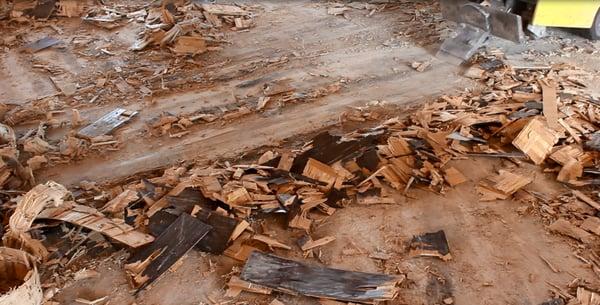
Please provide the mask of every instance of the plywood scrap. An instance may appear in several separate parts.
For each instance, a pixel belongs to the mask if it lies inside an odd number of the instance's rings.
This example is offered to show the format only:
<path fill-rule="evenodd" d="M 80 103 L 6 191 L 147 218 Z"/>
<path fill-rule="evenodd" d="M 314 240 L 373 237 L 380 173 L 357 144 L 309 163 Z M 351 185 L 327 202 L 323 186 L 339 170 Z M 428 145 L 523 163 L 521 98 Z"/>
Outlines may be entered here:
<path fill-rule="evenodd" d="M 370 303 L 393 300 L 398 294 L 399 289 L 397 285 L 403 281 L 404 277 L 348 271 L 311 265 L 278 257 L 274 255 L 257 252 L 253 252 L 246 263 L 240 277 L 242 280 L 268 287 L 272 289 L 286 293 L 296 293 L 307 296 L 353 302 Z"/>
<path fill-rule="evenodd" d="M 587 231 L 595 234 L 600 237 L 600 218 L 591 216 L 585 219 L 583 223 L 581 224 L 580 228 L 581 228 Z"/>
<path fill-rule="evenodd" d="M 389 137 L 388 140 L 388 146 L 387 146 L 390 152 L 393 157 L 398 157 L 410 155 L 412 154 L 412 150 L 409 143 L 403 138 L 401 137 Z"/>
<path fill-rule="evenodd" d="M 303 251 L 308 251 L 313 249 L 319 247 L 323 246 L 336 240 L 336 238 L 332 236 L 328 236 L 315 240 L 314 240 L 307 234 L 303 236 L 298 240 L 298 244 L 302 250 Z"/>
<path fill-rule="evenodd" d="M 311 158 L 309 158 L 308 162 L 307 162 L 303 172 L 303 175 L 310 178 L 326 183 L 329 188 L 334 185 L 338 176 L 336 171 L 331 167 L 323 163 Z"/>
<path fill-rule="evenodd" d="M 5 305 L 41 305 L 44 297 L 41 286 L 40 279 L 35 263 L 36 259 L 27 253 L 16 249 L 0 247 L 0 274 L 2 274 L 2 288 L 0 291 L 0 304 Z"/>
<path fill-rule="evenodd" d="M 512 195 L 520 189 L 529 184 L 533 182 L 533 175 L 525 175 L 512 172 L 505 170 L 499 170 L 499 175 L 491 178 L 490 179 L 495 182 L 494 187 L 498 190 L 502 192 L 507 195 Z"/>
<path fill-rule="evenodd" d="M 567 220 L 560 218 L 550 225 L 548 228 L 551 231 L 562 235 L 567 236 L 585 243 L 590 243 L 593 239 L 593 235 L 578 227 L 572 224 Z"/>
<path fill-rule="evenodd" d="M 228 288 L 225 295 L 227 297 L 236 297 L 243 291 L 260 294 L 269 295 L 272 293 L 272 289 L 259 285 L 248 282 L 241 279 L 237 276 L 232 276 L 227 284 Z"/>
<path fill-rule="evenodd" d="M 68 222 L 103 234 L 130 247 L 135 248 L 151 243 L 155 239 L 150 235 L 146 234 L 136 230 L 132 227 L 124 223 L 107 218 L 101 213 L 94 208 L 73 203 L 65 203 L 63 206 L 55 208 L 47 208 L 36 217 L 42 219 L 50 219 Z"/>
<path fill-rule="evenodd" d="M 110 134 L 116 129 L 130 120 L 137 114 L 137 111 L 132 111 L 120 108 L 117 108 L 103 116 L 93 123 L 85 127 L 78 132 L 78 135 L 81 137 L 90 139 L 101 136 Z"/>
<path fill-rule="evenodd" d="M 134 288 L 141 290 L 156 280 L 182 257 L 200 241 L 213 228 L 206 224 L 186 213 L 182 213 L 173 224 L 170 225 L 154 242 L 133 255 L 129 260 L 125 268 L 129 275 Z"/>
<path fill-rule="evenodd" d="M 176 41 L 172 49 L 172 51 L 178 54 L 189 54 L 194 55 L 203 53 L 207 51 L 206 41 L 202 37 L 190 36 L 180 36 Z"/>
<path fill-rule="evenodd" d="M 543 102 L 543 113 L 545 117 L 549 127 L 555 130 L 559 130 L 560 127 L 558 123 L 559 116 L 558 115 L 557 95 L 556 82 L 549 80 L 540 80 L 539 82 L 542 88 Z"/>
<path fill-rule="evenodd" d="M 452 258 L 449 247 L 444 230 L 441 230 L 436 232 L 431 233 L 427 233 L 413 237 L 410 244 L 410 256 L 418 256 L 437 257 L 445 261 L 447 261 Z"/>
<path fill-rule="evenodd" d="M 553 146 L 559 141 L 559 135 L 553 130 L 549 128 L 546 122 L 538 118 L 534 118 L 528 123 L 512 142 L 513 145 L 518 148 L 530 158 L 535 164 L 539 165 L 545 161 L 547 155 L 551 152 Z"/>
<path fill-rule="evenodd" d="M 444 178 L 447 183 L 451 186 L 453 187 L 463 183 L 467 181 L 466 177 L 459 171 L 455 168 L 454 167 L 450 167 L 444 171 Z"/>
<path fill-rule="evenodd" d="M 559 148 L 553 151 L 549 158 L 561 165 L 565 165 L 572 160 L 577 160 L 583 155 L 583 151 L 581 146 L 573 144 L 574 145 L 566 145 Z"/>
<path fill-rule="evenodd" d="M 138 192 L 131 190 L 125 190 L 114 198 L 105 204 L 101 209 L 101 211 L 109 213 L 118 213 L 123 212 L 124 209 L 132 203 L 140 199 Z"/>

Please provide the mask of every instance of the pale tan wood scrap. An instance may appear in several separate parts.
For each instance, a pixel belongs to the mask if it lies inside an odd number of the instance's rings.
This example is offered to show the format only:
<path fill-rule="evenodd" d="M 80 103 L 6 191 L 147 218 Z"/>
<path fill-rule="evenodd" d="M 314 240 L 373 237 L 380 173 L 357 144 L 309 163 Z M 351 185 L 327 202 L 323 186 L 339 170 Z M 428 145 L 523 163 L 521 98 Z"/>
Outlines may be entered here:
<path fill-rule="evenodd" d="M 242 219 L 238 223 L 231 234 L 229 241 L 233 241 L 240 237 L 244 231 L 249 230 L 250 230 L 250 225 L 247 221 Z M 223 215 L 226 216 L 227 214 Z"/>
<path fill-rule="evenodd" d="M 584 202 L 600 211 L 600 203 L 599 203 L 595 201 L 591 198 L 580 191 L 576 190 L 572 190 L 573 195 L 575 195 L 578 199 L 583 201 Z"/>
<path fill-rule="evenodd" d="M 479 195 L 481 201 L 487 201 L 504 200 L 508 198 L 508 195 L 501 191 L 497 190 L 482 182 L 480 184 L 476 186 L 476 189 Z"/>
<path fill-rule="evenodd" d="M 268 305 L 286 305 L 286 304 L 278 300 L 279 299 L 275 299 Z"/>
<path fill-rule="evenodd" d="M 540 80 L 539 82 L 542 88 L 543 102 L 543 113 L 545 117 L 549 127 L 553 129 L 558 131 L 560 127 L 558 123 L 559 116 L 558 115 L 557 92 L 556 87 L 557 86 L 555 82 L 551 80 Z"/>
<path fill-rule="evenodd" d="M 294 155 L 293 154 L 288 152 L 285 152 L 281 154 L 281 158 L 277 168 L 280 169 L 288 171 L 292 169 L 291 168 L 293 164 L 294 159 Z"/>
<path fill-rule="evenodd" d="M 391 168 L 391 165 L 386 165 L 378 170 L 377 172 L 372 175 L 373 177 L 377 174 L 381 174 L 390 185 L 395 189 L 399 190 L 403 188 L 403 180 L 397 173 L 397 171 Z M 367 178 L 368 179 L 372 177 Z"/>
<path fill-rule="evenodd" d="M 327 184 L 328 188 L 330 188 L 335 184 L 337 177 L 338 179 L 337 173 L 333 168 L 323 163 L 311 158 L 310 157 L 304 169 L 303 174 L 304 176 L 323 182 Z"/>
<path fill-rule="evenodd" d="M 193 36 L 180 36 L 176 41 L 172 49 L 172 51 L 178 54 L 200 54 L 206 52 L 207 48 L 205 40 L 201 37 Z"/>
<path fill-rule="evenodd" d="M 38 305 L 42 304 L 44 296 L 41 285 L 39 274 L 35 265 L 36 259 L 27 253 L 16 249 L 0 247 L 0 273 L 3 279 L 3 291 L 0 295 L 0 304 L 5 305 Z"/>
<path fill-rule="evenodd" d="M 335 213 L 337 209 L 330 206 L 325 203 L 322 203 L 317 206 L 318 210 L 330 216 L 334 214 Z"/>
<path fill-rule="evenodd" d="M 232 5 L 210 4 L 202 4 L 201 6 L 203 10 L 211 14 L 219 15 L 242 16 L 249 15 L 249 12 L 248 12 L 241 8 L 237 6 Z"/>
<path fill-rule="evenodd" d="M 562 119 L 558 119 L 558 122 L 577 143 L 581 143 L 582 141 L 578 133 L 568 124 Z"/>
<path fill-rule="evenodd" d="M 58 220 L 68 222 L 101 233 L 129 246 L 135 248 L 145 245 L 152 242 L 155 239 L 150 235 L 137 231 L 132 227 L 124 223 L 120 223 L 114 220 L 106 218 L 103 214 L 93 208 L 72 203 L 67 206 L 66 205 L 56 208 L 47 208 L 38 215 L 37 218 Z"/>
<path fill-rule="evenodd" d="M 257 234 L 252 237 L 253 240 L 256 240 L 264 243 L 273 248 L 279 248 L 287 250 L 291 250 L 291 247 L 275 239 L 265 235 L 259 234 Z"/>
<path fill-rule="evenodd" d="M 114 198 L 105 204 L 101 209 L 101 211 L 111 213 L 117 213 L 121 212 L 130 204 L 140 198 L 137 192 L 129 189 L 124 191 Z"/>
<path fill-rule="evenodd" d="M 181 194 L 185 189 L 193 187 L 198 187 L 201 182 L 198 177 L 189 177 L 178 183 L 174 188 L 161 198 L 152 204 L 146 213 L 150 217 L 163 208 L 169 204 L 168 198 L 177 196 Z"/>
<path fill-rule="evenodd" d="M 583 166 L 578 160 L 572 159 L 563 166 L 558 175 L 557 178 L 558 181 L 567 183 L 577 181 L 577 179 L 583 175 Z"/>
<path fill-rule="evenodd" d="M 18 202 L 14 212 L 9 220 L 9 227 L 11 232 L 18 233 L 23 233 L 27 232 L 38 215 L 46 208 L 50 206 L 55 207 L 59 207 L 63 205 L 65 198 L 71 193 L 63 186 L 53 181 L 49 181 L 44 184 L 39 184 L 26 193 Z"/>
<path fill-rule="evenodd" d="M 578 227 L 572 224 L 568 221 L 564 219 L 560 218 L 553 223 L 548 227 L 549 230 L 556 233 L 567 236 L 585 243 L 590 243 L 593 239 L 593 235 Z"/>
<path fill-rule="evenodd" d="M 71 17 L 75 17 L 80 16 L 83 12 L 85 8 L 86 1 L 78 0 L 60 0 L 58 4 L 59 6 L 58 16 L 63 16 L 71 18 Z"/>
<path fill-rule="evenodd" d="M 445 172 L 444 177 L 446 181 L 449 185 L 453 187 L 457 185 L 461 184 L 467 181 L 466 177 L 459 171 L 455 168 L 454 167 L 450 167 L 443 172 Z"/>
<path fill-rule="evenodd" d="M 596 217 L 589 217 L 584 220 L 580 227 L 585 230 L 600 236 L 600 218 Z"/>
<path fill-rule="evenodd" d="M 236 276 L 232 276 L 228 284 L 229 289 L 233 289 L 232 293 L 228 291 L 225 295 L 229 297 L 234 297 L 238 295 L 240 291 L 245 291 L 255 293 L 268 295 L 272 293 L 272 289 L 245 281 Z"/>
<path fill-rule="evenodd" d="M 248 191 L 244 188 L 240 187 L 231 192 L 226 195 L 226 203 L 231 206 L 238 206 L 252 201 L 252 198 Z"/>
<path fill-rule="evenodd" d="M 306 237 L 299 240 L 299 244 L 303 252 L 304 251 L 308 251 L 317 247 L 323 246 L 336 240 L 336 238 L 332 236 L 328 236 L 315 240 L 314 240 L 308 236 L 304 236 Z"/>
<path fill-rule="evenodd" d="M 388 166 L 396 173 L 402 183 L 406 184 L 412 175 L 415 165 L 415 161 L 414 157 L 410 156 L 401 157 L 393 158 L 389 159 L 390 163 Z"/>
<path fill-rule="evenodd" d="M 578 287 L 577 290 L 577 300 L 579 301 L 579 305 L 600 305 L 600 294 L 597 293 L 586 289 L 583 287 Z"/>
<path fill-rule="evenodd" d="M 542 99 L 542 95 L 538 93 L 534 93 L 524 92 L 517 91 L 512 94 L 511 98 L 515 101 L 520 102 L 537 101 L 541 101 Z"/>
<path fill-rule="evenodd" d="M 530 175 L 527 176 L 510 172 L 506 170 L 500 170 L 499 175 L 491 178 L 489 178 L 495 182 L 494 188 L 508 195 L 512 195 L 513 194 L 523 187 L 533 182 L 533 177 Z"/>
<path fill-rule="evenodd" d="M 252 20 L 250 19 L 246 19 L 239 17 L 234 19 L 234 22 L 236 29 L 240 30 L 243 29 L 247 29 L 253 26 L 254 24 Z"/>
<path fill-rule="evenodd" d="M 485 74 L 485 70 L 482 69 L 476 66 L 471 66 L 464 72 L 464 76 L 468 78 L 476 79 L 480 79 L 484 78 Z"/>
<path fill-rule="evenodd" d="M 387 143 L 388 141 L 388 146 L 389 151 L 393 157 L 407 156 L 408 155 L 412 154 L 412 151 L 410 145 L 404 138 L 400 137 L 389 137 Z"/>
<path fill-rule="evenodd" d="M 309 231 L 312 223 L 312 220 L 311 220 L 306 217 L 306 213 L 299 213 L 289 221 L 288 226 L 292 228 L 302 229 L 306 231 Z"/>
<path fill-rule="evenodd" d="M 269 150 L 269 151 L 264 152 L 259 158 L 257 162 L 260 165 L 264 164 L 277 157 L 277 156 L 274 152 Z"/>
<path fill-rule="evenodd" d="M 270 201 L 277 200 L 277 198 L 275 195 L 267 194 L 250 193 L 250 195 L 253 201 Z"/>
<path fill-rule="evenodd" d="M 566 165 L 569 161 L 573 160 L 577 160 L 583 155 L 583 151 L 580 145 L 573 144 L 571 145 L 566 145 L 554 150 L 549 157 L 554 161 L 561 165 Z"/>
<path fill-rule="evenodd" d="M 549 128 L 545 122 L 538 118 L 534 118 L 528 123 L 513 141 L 512 144 L 528 156 L 535 164 L 539 165 L 544 162 L 545 158 L 551 151 L 553 147 L 559 140 L 559 136 L 556 132 Z"/>
<path fill-rule="evenodd" d="M 203 14 L 206 20 L 215 27 L 218 28 L 222 27 L 222 22 L 219 17 L 215 15 L 210 13 L 207 11 L 203 11 Z"/>
<path fill-rule="evenodd" d="M 211 199 L 215 199 L 215 198 L 214 194 L 219 193 L 222 191 L 222 187 L 217 177 L 215 176 L 204 176 L 198 178 L 198 186 L 204 197 Z"/>

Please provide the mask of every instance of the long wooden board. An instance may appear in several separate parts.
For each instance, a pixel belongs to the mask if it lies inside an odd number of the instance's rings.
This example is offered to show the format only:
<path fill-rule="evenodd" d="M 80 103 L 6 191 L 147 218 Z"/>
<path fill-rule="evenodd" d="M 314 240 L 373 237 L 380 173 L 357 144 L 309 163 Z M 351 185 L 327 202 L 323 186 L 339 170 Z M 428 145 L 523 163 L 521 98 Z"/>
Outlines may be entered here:
<path fill-rule="evenodd" d="M 310 265 L 255 251 L 250 256 L 241 274 L 242 280 L 274 289 L 283 292 L 292 292 L 308 296 L 352 302 L 372 303 L 394 299 L 398 293 L 398 286 L 405 278 L 381 274 L 375 274 L 360 272 L 356 272 Z"/>
<path fill-rule="evenodd" d="M 150 284 L 157 279 L 201 240 L 212 228 L 194 217 L 186 213 L 182 213 L 154 242 L 133 255 L 129 260 L 129 263 L 126 268 L 132 277 L 134 286 L 140 290 Z"/>

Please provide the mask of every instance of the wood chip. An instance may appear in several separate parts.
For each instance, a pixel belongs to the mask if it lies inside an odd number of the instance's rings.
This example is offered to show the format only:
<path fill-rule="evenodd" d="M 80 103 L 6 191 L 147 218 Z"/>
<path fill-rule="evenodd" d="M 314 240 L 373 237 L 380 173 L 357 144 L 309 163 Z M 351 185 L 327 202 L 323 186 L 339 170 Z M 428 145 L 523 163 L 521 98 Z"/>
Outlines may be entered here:
<path fill-rule="evenodd" d="M 580 191 L 576 190 L 572 190 L 573 195 L 575 195 L 578 199 L 583 201 L 584 202 L 600 211 L 600 203 L 599 203 L 595 201 L 591 198 L 584 194 Z"/>
<path fill-rule="evenodd" d="M 120 194 L 104 205 L 101 209 L 101 211 L 111 213 L 118 213 L 123 212 L 126 207 L 133 202 L 138 200 L 140 198 L 137 192 L 132 190 L 125 190 Z"/>
<path fill-rule="evenodd" d="M 545 117 L 549 127 L 553 129 L 558 131 L 560 127 L 559 128 L 558 119 L 559 119 L 558 112 L 556 83 L 554 81 L 540 80 L 540 84 L 542 88 L 543 96 L 543 113 Z"/>
<path fill-rule="evenodd" d="M 257 234 L 252 237 L 252 239 L 253 239 L 264 243 L 273 248 L 279 248 L 287 250 L 291 250 L 291 247 L 283 243 L 265 235 Z"/>

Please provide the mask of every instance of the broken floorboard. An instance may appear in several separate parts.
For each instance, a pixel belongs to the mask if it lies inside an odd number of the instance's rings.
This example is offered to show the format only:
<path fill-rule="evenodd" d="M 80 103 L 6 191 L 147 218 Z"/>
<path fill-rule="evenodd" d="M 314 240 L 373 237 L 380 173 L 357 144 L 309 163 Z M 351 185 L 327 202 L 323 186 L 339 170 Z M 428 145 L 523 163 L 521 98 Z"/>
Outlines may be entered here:
<path fill-rule="evenodd" d="M 182 213 L 173 224 L 172 224 L 151 244 L 132 256 L 125 268 L 131 276 L 133 286 L 139 291 L 149 285 L 157 279 L 201 240 L 213 228 L 186 213 Z"/>
<path fill-rule="evenodd" d="M 343 270 L 310 265 L 255 251 L 250 256 L 241 274 L 241 279 L 256 284 L 287 293 L 291 292 L 313 297 L 332 299 L 351 302 L 374 303 L 380 301 L 392 300 L 397 296 L 399 288 L 396 286 L 404 280 L 403 276 L 398 277 L 389 275 L 347 271 Z"/>
<path fill-rule="evenodd" d="M 105 115 L 93 123 L 80 130 L 78 133 L 79 136 L 90 139 L 100 136 L 110 134 L 114 130 L 123 124 L 127 122 L 137 114 L 137 111 L 131 111 L 121 108 L 117 108 L 110 112 Z"/>

